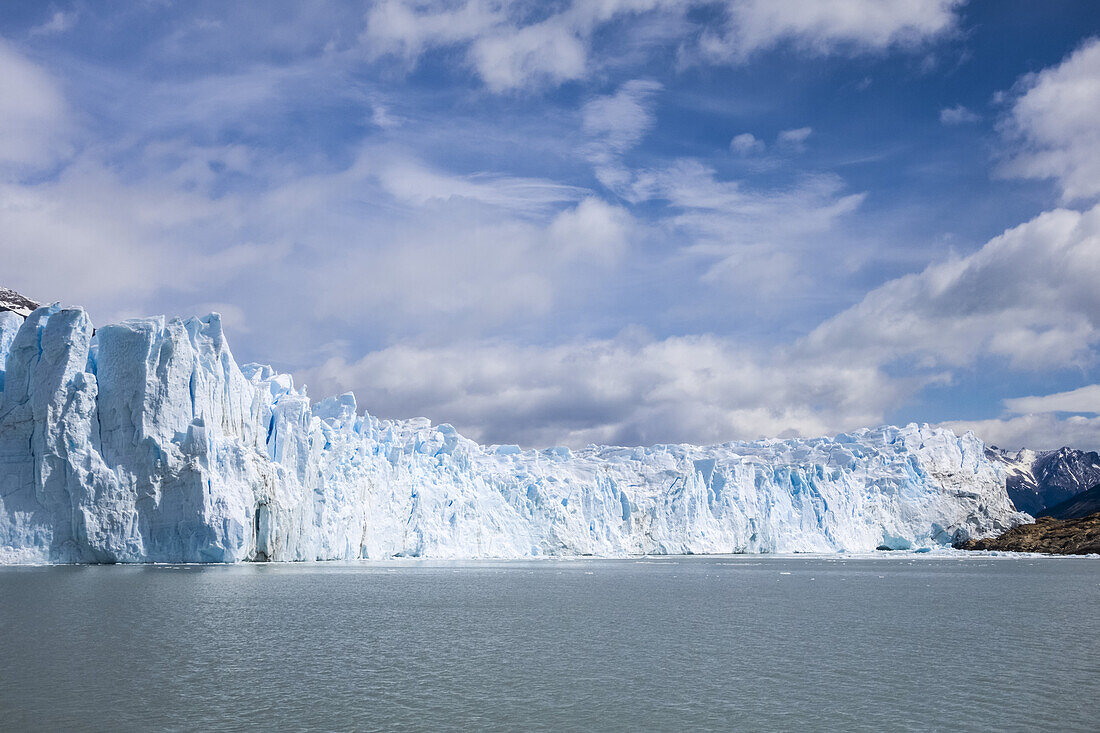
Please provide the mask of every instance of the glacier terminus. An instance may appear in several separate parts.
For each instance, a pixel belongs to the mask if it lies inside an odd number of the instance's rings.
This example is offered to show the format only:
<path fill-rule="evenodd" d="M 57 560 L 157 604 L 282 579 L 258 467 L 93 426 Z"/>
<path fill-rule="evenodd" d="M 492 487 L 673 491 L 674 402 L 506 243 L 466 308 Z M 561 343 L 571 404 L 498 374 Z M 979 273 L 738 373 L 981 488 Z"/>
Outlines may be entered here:
<path fill-rule="evenodd" d="M 990 459 L 977 436 L 915 425 L 860 430 L 830 438 L 734 442 L 710 446 L 676 445 L 525 450 L 513 445 L 481 446 L 447 425 L 421 419 L 385 420 L 361 413 L 351 393 L 313 403 L 289 376 L 257 364 L 236 365 L 218 315 L 185 319 L 145 318 L 94 328 L 85 310 L 52 305 L 23 313 L 0 311 L 0 563 L 67 563 L 301 561 L 395 557 L 464 558 L 711 553 L 844 552 L 929 547 L 989 535 L 1030 520 L 1007 497 L 1004 465 Z"/>

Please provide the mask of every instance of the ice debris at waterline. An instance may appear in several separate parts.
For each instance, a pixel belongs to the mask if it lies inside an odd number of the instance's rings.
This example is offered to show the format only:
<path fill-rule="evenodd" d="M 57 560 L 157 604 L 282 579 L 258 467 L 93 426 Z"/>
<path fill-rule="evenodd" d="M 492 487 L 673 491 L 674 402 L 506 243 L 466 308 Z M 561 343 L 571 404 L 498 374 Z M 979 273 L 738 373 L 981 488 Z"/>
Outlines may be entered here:
<path fill-rule="evenodd" d="M 440 558 L 867 550 L 927 546 L 997 533 L 1028 519 L 1008 501 L 1003 468 L 987 459 L 979 438 L 914 425 L 858 431 L 831 439 L 768 440 L 712 446 L 666 445 L 652 447 L 522 450 L 515 446 L 480 446 L 446 425 L 433 426 L 425 419 L 389 421 L 358 413 L 351 393 L 313 404 L 288 376 L 255 364 L 236 366 L 217 315 L 185 320 L 150 317 L 94 329 L 83 309 L 38 307 L 27 317 L 0 311 L 0 562 L 213 562 L 314 560 L 416 556 Z"/>

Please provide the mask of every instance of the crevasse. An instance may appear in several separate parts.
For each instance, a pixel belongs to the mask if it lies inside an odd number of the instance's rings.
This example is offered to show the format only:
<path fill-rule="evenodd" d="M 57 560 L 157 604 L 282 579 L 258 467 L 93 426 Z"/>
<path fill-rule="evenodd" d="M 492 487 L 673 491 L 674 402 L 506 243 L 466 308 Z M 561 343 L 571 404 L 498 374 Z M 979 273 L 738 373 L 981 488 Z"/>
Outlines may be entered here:
<path fill-rule="evenodd" d="M 359 413 L 353 394 L 312 403 L 288 376 L 256 364 L 237 367 L 217 316 L 182 319 L 149 318 L 108 325 L 95 332 L 84 310 L 53 305 L 22 316 L 0 314 L 0 563 L 293 561 L 408 556 L 444 558 L 871 550 L 928 546 L 1003 530 L 1027 518 L 1014 510 L 1005 490 L 1003 468 L 987 460 L 979 438 L 914 424 L 858 431 L 831 439 L 762 440 L 709 446 L 675 445 L 526 450 L 513 446 L 482 446 L 424 418 L 390 421 Z"/>

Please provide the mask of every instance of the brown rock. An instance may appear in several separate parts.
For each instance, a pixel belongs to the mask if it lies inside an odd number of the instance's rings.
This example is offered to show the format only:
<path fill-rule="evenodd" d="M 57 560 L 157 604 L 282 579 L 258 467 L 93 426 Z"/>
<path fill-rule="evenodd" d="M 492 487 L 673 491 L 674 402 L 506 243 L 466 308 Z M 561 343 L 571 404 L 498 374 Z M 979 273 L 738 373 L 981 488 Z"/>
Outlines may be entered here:
<path fill-rule="evenodd" d="M 1100 511 L 1083 518 L 1060 520 L 1048 517 L 1039 518 L 1034 524 L 1020 525 L 996 537 L 964 542 L 959 548 L 969 550 L 990 550 L 1075 555 L 1100 553 Z"/>

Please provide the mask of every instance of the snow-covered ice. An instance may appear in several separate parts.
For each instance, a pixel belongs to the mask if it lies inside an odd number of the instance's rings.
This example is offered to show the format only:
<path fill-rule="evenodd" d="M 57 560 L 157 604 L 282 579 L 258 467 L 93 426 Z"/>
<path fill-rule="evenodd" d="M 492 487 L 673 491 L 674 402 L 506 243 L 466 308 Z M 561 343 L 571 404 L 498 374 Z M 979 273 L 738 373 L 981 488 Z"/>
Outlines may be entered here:
<path fill-rule="evenodd" d="M 132 320 L 94 330 L 84 310 L 53 305 L 22 315 L 0 312 L 0 562 L 218 562 L 409 557 L 456 558 L 694 553 L 871 551 L 880 546 L 904 549 L 950 544 L 954 539 L 991 534 L 1029 519 L 1014 510 L 1005 490 L 1005 467 L 988 459 L 978 437 L 917 425 L 860 430 L 830 439 L 761 440 L 701 447 L 689 445 L 523 450 L 515 446 L 483 446 L 424 418 L 391 421 L 360 414 L 351 393 L 314 404 L 289 376 L 260 365 L 237 367 L 217 317 Z"/>

